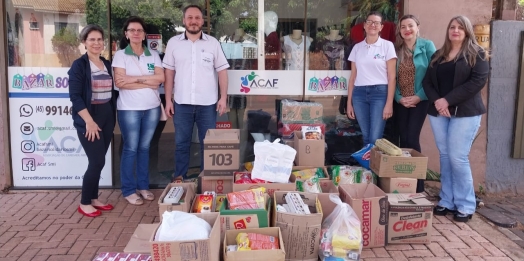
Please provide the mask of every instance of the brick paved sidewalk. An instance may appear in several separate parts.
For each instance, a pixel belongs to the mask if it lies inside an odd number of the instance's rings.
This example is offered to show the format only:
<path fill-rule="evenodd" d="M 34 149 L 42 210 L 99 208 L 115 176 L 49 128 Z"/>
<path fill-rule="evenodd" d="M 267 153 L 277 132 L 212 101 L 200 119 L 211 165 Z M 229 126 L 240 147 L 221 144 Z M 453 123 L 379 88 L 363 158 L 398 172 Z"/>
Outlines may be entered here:
<path fill-rule="evenodd" d="M 102 190 L 99 198 L 114 205 L 115 209 L 96 218 L 87 218 L 76 212 L 80 195 L 79 191 L 65 192 L 58 191 L 46 192 L 22 192 L 18 191 L 0 195 L 0 261 L 26 260 L 37 261 L 71 260 L 90 261 L 97 253 L 114 251 L 122 252 L 138 224 L 159 222 L 157 201 L 147 202 L 141 206 L 131 206 L 122 198 L 119 190 Z M 497 230 L 476 215 L 468 224 L 456 224 L 446 217 L 436 217 L 434 221 L 433 243 L 426 245 L 392 245 L 363 251 L 363 261 L 418 261 L 475 260 L 524 260 L 524 250 Z M 161 194 L 161 190 L 153 190 L 157 197 Z"/>

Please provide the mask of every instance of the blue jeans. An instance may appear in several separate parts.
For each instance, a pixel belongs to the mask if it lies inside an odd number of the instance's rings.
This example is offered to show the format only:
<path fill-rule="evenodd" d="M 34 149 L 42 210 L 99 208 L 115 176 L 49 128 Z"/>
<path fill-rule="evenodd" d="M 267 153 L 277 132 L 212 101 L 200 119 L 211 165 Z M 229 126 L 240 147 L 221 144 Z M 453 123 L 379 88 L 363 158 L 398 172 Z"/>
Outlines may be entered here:
<path fill-rule="evenodd" d="M 470 117 L 453 117 L 449 118 L 441 116 L 436 117 L 429 116 L 437 147 L 440 153 L 441 186 L 439 206 L 458 211 L 464 214 L 474 214 L 476 207 L 476 201 L 473 180 L 469 160 L 469 153 L 476 134 L 480 126 L 481 115 Z"/>
<path fill-rule="evenodd" d="M 136 192 L 136 190 L 149 190 L 149 153 L 150 143 L 153 136 L 160 117 L 160 106 L 155 108 L 147 110 L 118 110 L 118 122 L 122 133 L 123 147 L 123 151 L 121 157 L 120 170 L 122 195 L 126 197 Z M 134 176 L 134 169 L 136 161 L 136 180 Z"/>
<path fill-rule="evenodd" d="M 203 141 L 208 129 L 215 129 L 216 125 L 216 119 L 217 115 L 216 108 L 216 104 L 204 106 L 200 105 L 193 105 L 179 104 L 175 102 L 174 107 L 175 111 L 174 116 L 175 138 L 175 143 L 176 147 L 175 152 L 175 171 L 174 176 L 175 178 L 180 176 L 185 178 L 189 167 L 190 155 L 190 149 L 194 123 L 196 123 L 198 130 L 198 134 L 200 145 L 200 171 L 203 171 L 203 148 L 204 150 Z"/>
<path fill-rule="evenodd" d="M 370 86 L 355 86 L 352 95 L 352 104 L 356 118 L 361 129 L 364 145 L 370 144 L 374 144 L 376 140 L 382 138 L 386 122 L 383 118 L 383 111 L 386 103 L 388 91 L 387 85 L 372 85 Z"/>

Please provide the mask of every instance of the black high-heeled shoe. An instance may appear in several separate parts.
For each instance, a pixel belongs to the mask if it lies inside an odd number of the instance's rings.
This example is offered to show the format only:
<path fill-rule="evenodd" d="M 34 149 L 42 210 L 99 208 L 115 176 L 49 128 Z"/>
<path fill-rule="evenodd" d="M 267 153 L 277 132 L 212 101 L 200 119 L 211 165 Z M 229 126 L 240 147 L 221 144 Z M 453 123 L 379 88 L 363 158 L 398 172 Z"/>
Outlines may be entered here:
<path fill-rule="evenodd" d="M 451 213 L 455 214 L 456 212 L 455 210 L 451 210 L 447 208 L 437 205 L 433 210 L 433 214 L 437 216 L 445 216 L 450 213 Z"/>
<path fill-rule="evenodd" d="M 454 221 L 459 222 L 468 222 L 471 218 L 472 220 L 472 214 L 465 214 L 457 211 L 454 215 Z"/>

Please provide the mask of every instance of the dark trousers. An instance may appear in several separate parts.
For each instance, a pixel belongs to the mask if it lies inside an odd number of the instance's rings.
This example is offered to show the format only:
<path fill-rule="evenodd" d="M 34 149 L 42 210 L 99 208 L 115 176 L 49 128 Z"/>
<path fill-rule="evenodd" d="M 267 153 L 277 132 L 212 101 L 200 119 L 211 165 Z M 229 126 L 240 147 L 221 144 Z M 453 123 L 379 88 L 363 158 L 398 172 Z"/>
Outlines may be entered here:
<path fill-rule="evenodd" d="M 414 108 L 407 108 L 400 104 L 395 103 L 395 117 L 399 135 L 400 139 L 400 144 L 399 142 L 401 148 L 411 148 L 421 153 L 420 138 L 420 133 L 426 117 L 429 104 L 429 100 L 419 102 Z M 419 179 L 417 183 L 417 193 L 420 193 L 424 191 L 424 180 Z"/>
<path fill-rule="evenodd" d="M 112 107 L 110 103 L 92 105 L 92 117 L 102 131 L 99 132 L 100 138 L 93 141 L 86 140 L 85 133 L 77 132 L 81 144 L 88 158 L 88 167 L 84 175 L 83 179 L 81 199 L 81 204 L 86 205 L 90 205 L 92 200 L 98 198 L 99 180 L 100 180 L 101 172 L 105 164 L 105 157 L 113 136 L 113 132 L 115 125 L 115 118 Z"/>

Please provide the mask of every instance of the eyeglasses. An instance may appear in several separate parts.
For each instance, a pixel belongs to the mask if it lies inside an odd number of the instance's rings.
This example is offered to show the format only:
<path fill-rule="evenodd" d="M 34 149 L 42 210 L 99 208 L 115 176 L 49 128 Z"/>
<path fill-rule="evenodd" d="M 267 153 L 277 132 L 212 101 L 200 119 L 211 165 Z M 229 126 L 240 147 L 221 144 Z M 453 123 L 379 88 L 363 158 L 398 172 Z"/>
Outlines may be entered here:
<path fill-rule="evenodd" d="M 375 21 L 367 20 L 365 21 L 366 25 L 373 25 L 377 26 L 381 25 L 382 22 L 380 21 Z"/>
<path fill-rule="evenodd" d="M 137 33 L 135 32 L 142 33 L 145 31 L 143 29 L 128 29 L 125 31 L 132 33 Z"/>
<path fill-rule="evenodd" d="M 102 42 L 105 40 L 101 38 L 89 38 L 87 39 L 86 40 L 86 41 L 91 43 L 98 42 Z"/>

